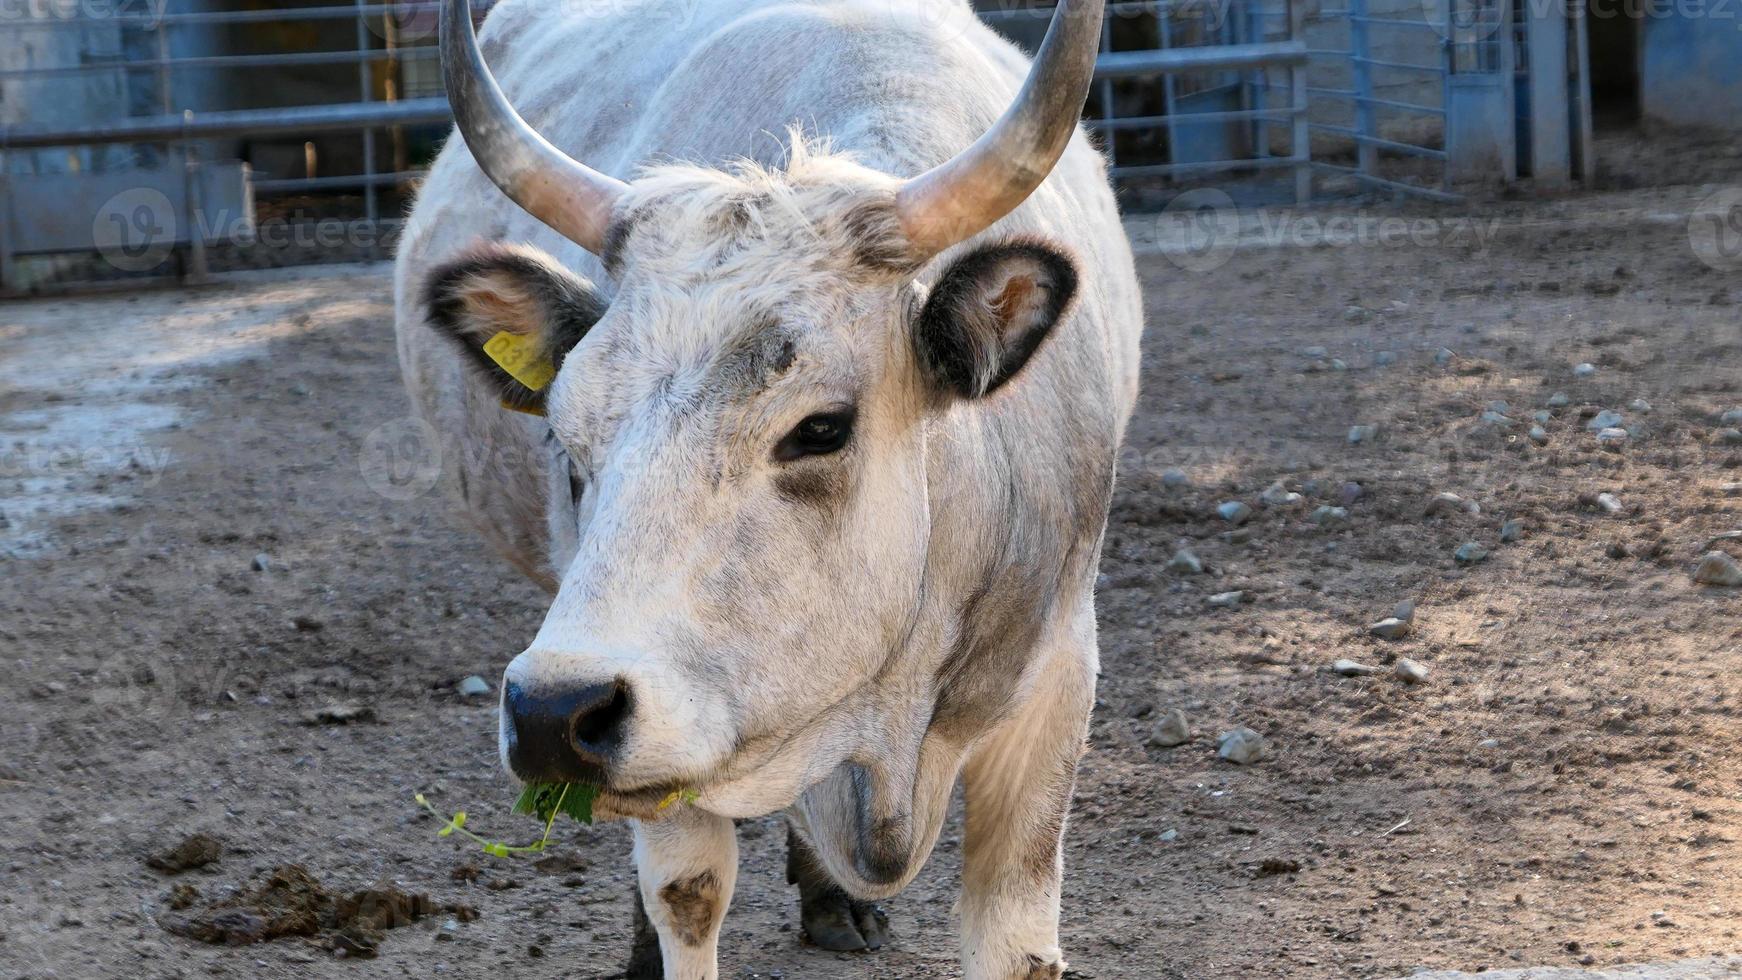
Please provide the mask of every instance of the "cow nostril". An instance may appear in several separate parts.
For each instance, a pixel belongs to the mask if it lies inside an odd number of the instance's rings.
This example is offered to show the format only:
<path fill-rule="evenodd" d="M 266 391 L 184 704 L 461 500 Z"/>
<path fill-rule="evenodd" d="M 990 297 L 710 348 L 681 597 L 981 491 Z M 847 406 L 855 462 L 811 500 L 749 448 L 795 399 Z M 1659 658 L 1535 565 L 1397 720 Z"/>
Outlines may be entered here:
<path fill-rule="evenodd" d="M 621 740 L 623 724 L 631 712 L 632 706 L 627 686 L 620 683 L 609 686 L 604 696 L 578 709 L 573 716 L 571 730 L 574 746 L 582 755 L 602 760 L 609 756 Z"/>

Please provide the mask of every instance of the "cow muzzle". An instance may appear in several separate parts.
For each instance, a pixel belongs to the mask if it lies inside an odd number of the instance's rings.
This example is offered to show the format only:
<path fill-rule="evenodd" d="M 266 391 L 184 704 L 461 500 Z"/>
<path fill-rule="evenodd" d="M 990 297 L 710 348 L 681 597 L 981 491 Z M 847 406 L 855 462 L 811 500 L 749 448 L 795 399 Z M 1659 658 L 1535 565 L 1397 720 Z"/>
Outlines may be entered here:
<path fill-rule="evenodd" d="M 606 785 L 623 746 L 635 709 L 635 698 L 629 685 L 621 679 L 613 678 L 596 682 L 524 683 L 506 679 L 503 689 L 501 728 L 505 761 L 515 776 L 528 783 L 579 782 Z"/>

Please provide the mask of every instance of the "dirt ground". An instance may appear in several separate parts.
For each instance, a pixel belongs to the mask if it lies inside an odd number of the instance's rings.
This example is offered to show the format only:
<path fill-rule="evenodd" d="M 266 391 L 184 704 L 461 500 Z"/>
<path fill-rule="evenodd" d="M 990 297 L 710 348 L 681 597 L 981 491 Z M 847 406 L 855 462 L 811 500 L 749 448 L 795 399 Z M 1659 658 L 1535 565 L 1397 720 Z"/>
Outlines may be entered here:
<path fill-rule="evenodd" d="M 1100 602 L 1104 676 L 1068 841 L 1062 942 L 1079 978 L 1383 978 L 1431 970 L 1615 964 L 1736 952 L 1742 902 L 1742 757 L 1733 738 L 1742 701 L 1742 594 L 1694 586 L 1690 571 L 1708 539 L 1742 527 L 1742 447 L 1717 444 L 1720 413 L 1742 406 L 1742 268 L 1691 246 L 1688 216 L 1722 184 L 1498 205 L 1484 212 L 1356 210 L 1242 216 L 1239 249 L 1181 252 L 1147 219 L 1133 219 L 1149 313 L 1143 388 L 1107 537 Z M 555 861 L 497 861 L 437 832 L 412 795 L 470 813 L 471 826 L 514 840 L 534 837 L 497 765 L 494 703 L 453 692 L 468 674 L 494 680 L 539 624 L 543 598 L 392 467 L 407 408 L 395 367 L 387 279 L 375 271 L 0 306 L 0 833 L 0 977 L 613 976 L 627 951 L 632 873 L 624 827 L 562 828 Z M 820 978 L 953 976 L 960 825 L 952 820 L 927 871 L 890 906 L 894 946 L 874 955 L 826 954 L 803 945 L 781 869 L 785 835 L 772 817 L 742 826 L 743 871 L 723 942 L 723 976 Z M 375 959 L 335 959 L 330 938 L 297 934 L 249 946 L 211 946 L 165 932 L 180 904 L 229 900 L 293 863 L 335 896 L 394 881 L 434 910 L 384 934 Z M 1438 223 L 1417 241 L 1347 245 L 1272 234 L 1336 214 L 1377 219 L 1402 213 Z M 198 830 L 222 842 L 217 861 L 171 876 L 145 860 Z M 1217 760 L 1215 734 L 1240 724 L 1265 735 L 1271 755 L 1251 767 Z M 1619 410 L 1632 436 L 1620 452 L 1600 449 L 1583 416 Z M 1405 599 L 1417 603 L 1412 636 L 1384 642 L 1365 629 Z M 1149 744 L 1158 717 L 1184 709 L 1196 737 L 1175 749 Z M 1540 447 L 1523 434 L 1554 392 L 1567 394 Z M 306 723 L 305 714 L 340 703 L 373 713 L 351 724 Z M 1429 682 L 1410 687 L 1389 674 L 1398 657 L 1426 665 Z M 1256 510 L 1238 530 L 1213 513 L 1230 499 Z M 1166 567 L 1184 545 L 1208 567 L 1196 576 Z M 1330 674 L 1338 657 L 1383 669 L 1369 678 Z M 1266 506 L 1260 495 L 1276 481 L 1306 499 Z M 1480 506 L 1427 514 L 1443 491 Z M 1468 540 L 1492 553 L 1469 567 L 1452 556 Z M 1314 524 L 1319 506 L 1345 506 L 1347 518 Z M 1246 594 L 1233 609 L 1206 600 L 1231 590 Z M 1522 521 L 1522 540 L 1500 543 L 1508 519 Z M 1465 218 L 1492 235 L 1451 234 Z"/>

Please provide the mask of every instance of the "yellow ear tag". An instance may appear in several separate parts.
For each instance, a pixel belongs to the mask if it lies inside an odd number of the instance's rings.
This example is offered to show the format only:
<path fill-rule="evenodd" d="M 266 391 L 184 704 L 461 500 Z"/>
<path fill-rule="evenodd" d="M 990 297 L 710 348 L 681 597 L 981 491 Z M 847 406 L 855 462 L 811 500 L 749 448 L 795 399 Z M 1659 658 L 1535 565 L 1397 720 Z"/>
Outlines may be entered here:
<path fill-rule="evenodd" d="M 483 350 L 498 366 L 531 391 L 540 391 L 549 385 L 556 373 L 554 365 L 541 354 L 537 340 L 530 335 L 502 331 L 497 333 L 484 344 Z"/>

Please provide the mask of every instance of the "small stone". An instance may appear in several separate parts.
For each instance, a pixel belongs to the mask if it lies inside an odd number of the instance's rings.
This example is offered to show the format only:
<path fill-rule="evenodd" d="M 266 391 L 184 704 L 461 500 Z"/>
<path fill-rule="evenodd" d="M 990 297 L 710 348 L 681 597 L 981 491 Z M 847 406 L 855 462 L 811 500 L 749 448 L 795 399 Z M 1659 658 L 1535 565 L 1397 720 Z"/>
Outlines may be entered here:
<path fill-rule="evenodd" d="M 1427 516 L 1435 516 L 1440 514 L 1461 511 L 1474 515 L 1480 513 L 1480 505 L 1472 501 L 1466 501 L 1456 494 L 1448 492 L 1437 493 L 1430 501 L 1426 509 Z"/>
<path fill-rule="evenodd" d="M 1638 398 L 1629 404 L 1629 409 L 1641 414 L 1649 414 L 1652 410 L 1652 406 L 1648 401 L 1643 398 Z"/>
<path fill-rule="evenodd" d="M 1245 591 L 1238 590 L 1215 594 L 1205 600 L 1212 606 L 1223 608 L 1236 608 L 1243 603 L 1245 596 Z"/>
<path fill-rule="evenodd" d="M 1177 829 L 1169 829 L 1158 836 L 1157 840 L 1164 843 L 1171 842 L 1178 838 L 1179 835 Z"/>
<path fill-rule="evenodd" d="M 1165 488 L 1174 489 L 1184 487 L 1189 481 L 1187 474 L 1182 470 L 1175 468 L 1171 468 L 1164 471 L 1162 475 L 1162 483 Z"/>
<path fill-rule="evenodd" d="M 172 874 L 199 868 L 218 860 L 222 853 L 222 844 L 215 838 L 203 833 L 194 833 L 173 847 L 149 856 L 145 863 L 153 869 Z"/>
<path fill-rule="evenodd" d="M 1217 506 L 1217 512 L 1223 520 L 1236 525 L 1244 523 L 1252 514 L 1250 506 L 1240 501 L 1226 501 Z"/>
<path fill-rule="evenodd" d="M 1392 351 L 1380 351 L 1375 355 L 1374 364 L 1380 367 L 1390 366 L 1396 363 L 1397 359 L 1397 354 Z"/>
<path fill-rule="evenodd" d="M 1703 555 L 1694 572 L 1694 580 L 1697 584 L 1729 588 L 1742 587 L 1742 565 L 1729 555 L 1723 552 L 1714 550 Z"/>
<path fill-rule="evenodd" d="M 1456 354 L 1448 348 L 1441 347 L 1434 355 L 1434 363 L 1439 366 L 1445 366 L 1449 364 L 1456 358 Z"/>
<path fill-rule="evenodd" d="M 1532 417 L 1535 422 L 1541 425 L 1548 425 L 1553 419 L 1553 413 L 1546 409 L 1539 409 L 1534 412 Z"/>
<path fill-rule="evenodd" d="M 1733 482 L 1719 485 L 1719 493 L 1724 496 L 1731 497 L 1742 497 L 1742 482 Z"/>
<path fill-rule="evenodd" d="M 1499 540 L 1503 543 L 1512 543 L 1518 541 L 1523 535 L 1523 522 L 1518 519 L 1511 519 L 1502 524 L 1499 534 Z"/>
<path fill-rule="evenodd" d="M 1627 430 L 1618 427 L 1604 428 L 1598 435 L 1598 441 L 1601 446 L 1616 452 L 1627 443 L 1629 436 Z"/>
<path fill-rule="evenodd" d="M 1477 748 L 1486 750 L 1490 750 L 1499 748 L 1500 744 L 1499 740 L 1494 738 L 1488 738 L 1481 741 L 1477 744 Z"/>
<path fill-rule="evenodd" d="M 1527 437 L 1534 443 L 1540 445 L 1546 445 L 1549 440 L 1549 433 L 1540 425 L 1534 425 L 1528 430 Z"/>
<path fill-rule="evenodd" d="M 1570 398 L 1565 392 L 1556 392 L 1550 396 L 1546 403 L 1550 409 L 1566 407 L 1570 404 Z"/>
<path fill-rule="evenodd" d="M 1618 541 L 1614 541 L 1608 545 L 1605 552 L 1608 557 L 1613 560 L 1623 560 L 1631 556 L 1628 546 L 1624 542 Z"/>
<path fill-rule="evenodd" d="M 1268 746 L 1264 737 L 1246 727 L 1239 727 L 1219 735 L 1217 741 L 1218 749 L 1217 753 L 1220 758 L 1238 765 L 1250 765 L 1260 761 L 1268 755 Z"/>
<path fill-rule="evenodd" d="M 325 706 L 304 713 L 301 720 L 302 724 L 310 726 L 325 725 L 342 725 L 372 721 L 376 719 L 376 713 L 373 707 L 354 703 L 346 703 Z"/>
<path fill-rule="evenodd" d="M 1593 364 L 1587 362 L 1576 365 L 1573 369 L 1573 375 L 1578 378 L 1588 378 L 1594 375 L 1597 369 Z"/>
<path fill-rule="evenodd" d="M 1715 431 L 1712 440 L 1715 445 L 1729 446 L 1742 445 L 1742 429 L 1736 428 L 1726 428 Z"/>
<path fill-rule="evenodd" d="M 1379 669 L 1348 659 L 1339 659 L 1334 662 L 1331 667 L 1332 672 L 1340 676 L 1351 677 L 1371 676 L 1379 673 Z"/>
<path fill-rule="evenodd" d="M 1510 404 L 1504 400 L 1497 399 L 1488 403 L 1487 410 L 1497 414 L 1506 415 L 1510 410 Z"/>
<path fill-rule="evenodd" d="M 1309 518 L 1312 523 L 1321 525 L 1345 521 L 1348 517 L 1348 512 L 1346 508 L 1337 506 L 1321 505 L 1313 511 Z"/>
<path fill-rule="evenodd" d="M 1454 553 L 1454 559 L 1459 563 L 1469 565 L 1481 562 L 1488 557 L 1488 552 L 1478 542 L 1468 541 L 1458 547 Z"/>
<path fill-rule="evenodd" d="M 1190 550 L 1182 548 L 1178 550 L 1170 560 L 1167 566 L 1170 570 L 1180 574 L 1199 574 L 1203 572 L 1203 565 L 1200 559 Z"/>
<path fill-rule="evenodd" d="M 1370 442 L 1376 437 L 1377 427 L 1373 425 L 1352 425 L 1348 432 L 1347 440 L 1350 445 L 1356 445 L 1365 442 Z"/>
<path fill-rule="evenodd" d="M 1187 719 L 1182 710 L 1176 708 L 1166 712 L 1153 728 L 1150 738 L 1150 744 L 1158 747 L 1169 748 L 1184 744 L 1192 739 Z"/>
<path fill-rule="evenodd" d="M 1612 493 L 1605 492 L 1597 494 L 1596 503 L 1606 514 L 1616 515 L 1621 513 L 1626 509 L 1617 496 Z"/>
<path fill-rule="evenodd" d="M 1382 639 L 1389 640 L 1396 640 L 1404 638 L 1409 634 L 1411 626 L 1408 621 L 1394 616 L 1382 620 L 1369 626 L 1369 632 Z"/>
<path fill-rule="evenodd" d="M 1507 416 L 1490 410 L 1482 413 L 1481 421 L 1486 424 L 1508 427 L 1516 424 L 1514 420 Z"/>
<path fill-rule="evenodd" d="M 253 558 L 251 562 L 251 569 L 256 572 L 263 572 L 268 571 L 271 565 L 270 557 L 264 553 L 258 553 Z"/>
<path fill-rule="evenodd" d="M 1413 660 L 1406 658 L 1400 658 L 1394 666 L 1394 675 L 1405 683 L 1413 685 L 1427 683 L 1430 673 L 1429 668 Z"/>
<path fill-rule="evenodd" d="M 1270 507 L 1276 507 L 1287 506 L 1298 503 L 1302 500 L 1302 494 L 1288 491 L 1280 480 L 1267 487 L 1260 495 L 1261 502 Z"/>
<path fill-rule="evenodd" d="M 1586 422 L 1587 430 L 1595 432 L 1614 427 L 1619 427 L 1623 421 L 1623 416 L 1618 412 L 1606 409 L 1599 412 Z"/>
<path fill-rule="evenodd" d="M 1339 488 L 1339 500 L 1343 507 L 1350 507 L 1362 497 L 1364 490 L 1361 484 L 1354 482 L 1346 482 Z"/>
<path fill-rule="evenodd" d="M 1413 623 L 1416 605 L 1414 601 L 1405 599 L 1396 605 L 1392 613 L 1392 617 L 1408 623 Z"/>
<path fill-rule="evenodd" d="M 490 684 L 478 675 L 470 675 L 460 681 L 456 687 L 456 692 L 463 697 L 477 697 L 489 694 L 491 690 Z"/>
<path fill-rule="evenodd" d="M 1721 425 L 1731 425 L 1742 426 L 1742 408 L 1736 408 L 1725 412 L 1721 415 L 1719 420 Z"/>

